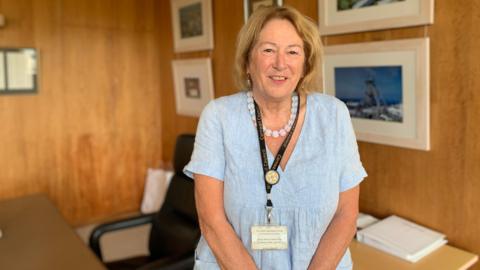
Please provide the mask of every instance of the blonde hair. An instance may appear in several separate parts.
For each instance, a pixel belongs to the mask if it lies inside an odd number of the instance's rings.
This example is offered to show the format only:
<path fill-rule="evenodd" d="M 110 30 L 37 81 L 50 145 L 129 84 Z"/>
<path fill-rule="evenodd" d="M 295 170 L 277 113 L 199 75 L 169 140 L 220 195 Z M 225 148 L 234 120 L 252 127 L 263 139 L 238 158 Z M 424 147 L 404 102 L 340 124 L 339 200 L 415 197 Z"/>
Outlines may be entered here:
<path fill-rule="evenodd" d="M 305 57 L 304 75 L 300 80 L 297 86 L 297 91 L 303 94 L 321 90 L 321 76 L 322 78 L 321 66 L 323 49 L 321 41 L 320 35 L 314 22 L 309 18 L 303 15 L 294 8 L 287 6 L 278 7 L 278 6 L 259 7 L 250 17 L 247 22 L 240 31 L 237 37 L 235 60 L 234 80 L 237 86 L 241 89 L 249 89 L 247 69 L 249 64 L 251 51 L 257 42 L 260 33 L 266 23 L 273 19 L 282 19 L 287 20 L 292 24 L 303 41 Z"/>

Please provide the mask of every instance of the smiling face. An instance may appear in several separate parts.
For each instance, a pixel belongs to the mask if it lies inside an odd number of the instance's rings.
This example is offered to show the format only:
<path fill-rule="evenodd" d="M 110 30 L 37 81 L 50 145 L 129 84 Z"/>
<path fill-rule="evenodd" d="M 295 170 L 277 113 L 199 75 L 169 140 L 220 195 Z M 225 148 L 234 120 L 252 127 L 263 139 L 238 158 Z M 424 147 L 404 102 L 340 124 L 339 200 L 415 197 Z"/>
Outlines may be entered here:
<path fill-rule="evenodd" d="M 265 24 L 259 35 L 259 37 L 250 54 L 250 59 L 247 70 L 250 75 L 252 83 L 252 88 L 255 94 L 263 96 L 263 98 L 274 100 L 280 100 L 289 99 L 291 94 L 295 89 L 301 77 L 303 76 L 305 59 L 303 42 L 293 25 L 288 20 L 282 19 L 273 19 Z"/>

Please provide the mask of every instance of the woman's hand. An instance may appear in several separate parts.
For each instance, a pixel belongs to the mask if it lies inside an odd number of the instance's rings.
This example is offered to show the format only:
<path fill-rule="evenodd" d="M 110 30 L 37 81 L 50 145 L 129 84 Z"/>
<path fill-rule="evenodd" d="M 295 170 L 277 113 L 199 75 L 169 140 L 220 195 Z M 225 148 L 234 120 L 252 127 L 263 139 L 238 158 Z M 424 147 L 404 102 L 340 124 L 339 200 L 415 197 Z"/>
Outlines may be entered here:
<path fill-rule="evenodd" d="M 257 269 L 254 261 L 243 245 L 239 238 L 228 221 L 225 214 L 223 196 L 224 185 L 222 181 L 216 179 L 205 175 L 194 174 L 195 184 L 195 198 L 200 227 L 202 234 L 213 252 L 221 269 Z"/>

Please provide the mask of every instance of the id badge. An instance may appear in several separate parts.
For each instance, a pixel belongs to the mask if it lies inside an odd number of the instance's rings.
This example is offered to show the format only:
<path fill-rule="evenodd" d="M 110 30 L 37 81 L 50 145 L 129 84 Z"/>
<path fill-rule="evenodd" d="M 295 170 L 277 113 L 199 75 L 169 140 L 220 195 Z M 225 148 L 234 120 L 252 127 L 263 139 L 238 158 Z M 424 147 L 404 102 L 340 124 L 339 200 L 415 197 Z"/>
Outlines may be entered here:
<path fill-rule="evenodd" d="M 251 245 L 253 250 L 275 250 L 288 249 L 288 230 L 287 226 L 267 225 L 262 226 L 251 226 Z"/>

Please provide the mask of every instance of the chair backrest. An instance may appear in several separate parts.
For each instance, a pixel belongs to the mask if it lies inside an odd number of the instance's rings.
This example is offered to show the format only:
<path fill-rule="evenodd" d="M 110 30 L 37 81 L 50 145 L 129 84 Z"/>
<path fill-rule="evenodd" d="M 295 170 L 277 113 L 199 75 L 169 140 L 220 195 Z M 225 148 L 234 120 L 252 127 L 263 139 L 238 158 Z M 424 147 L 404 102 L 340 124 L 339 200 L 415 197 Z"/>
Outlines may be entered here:
<path fill-rule="evenodd" d="M 150 255 L 152 259 L 168 256 L 169 257 L 182 257 L 192 255 L 200 236 L 200 232 L 194 198 L 194 182 L 182 172 L 183 168 L 190 160 L 193 149 L 195 139 L 194 135 L 188 135 L 184 134 L 179 136 L 176 143 L 174 155 L 174 175 L 171 180 L 164 203 L 153 221 L 149 242 Z"/>

